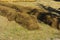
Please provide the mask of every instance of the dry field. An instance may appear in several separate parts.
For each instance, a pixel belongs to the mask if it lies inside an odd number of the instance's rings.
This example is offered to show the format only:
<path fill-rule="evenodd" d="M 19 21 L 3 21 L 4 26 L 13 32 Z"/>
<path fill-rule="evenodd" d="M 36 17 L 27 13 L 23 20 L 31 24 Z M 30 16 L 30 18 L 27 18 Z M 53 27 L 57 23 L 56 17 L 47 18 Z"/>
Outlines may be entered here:
<path fill-rule="evenodd" d="M 39 30 L 28 30 L 28 29 L 23 27 L 23 26 L 19 24 L 14 21 L 10 21 L 7 19 L 8 18 L 0 15 L 0 40 L 60 40 L 60 35 L 58 30 L 54 28 L 52 28 L 49 26 L 43 23 L 38 23 L 38 24 L 40 28 Z M 11 8 L 7 8 L 12 10 L 9 11 L 13 10 L 15 10 Z M 35 3 L 31 4 L 33 5 Z M 23 4 L 19 4 L 21 5 L 23 5 Z M 32 6 L 34 7 L 36 5 Z M 18 4 L 20 3 L 16 3 L 17 4 Z M 26 4 L 26 6 L 27 6 L 27 5 Z M 30 4 L 30 6 L 31 6 L 31 5 Z M 21 6 L 21 8 L 22 8 L 22 7 Z M 56 7 L 55 6 L 55 8 L 56 8 Z M 23 9 L 24 9 L 24 8 L 23 7 Z M 15 3 L 14 3 L 14 4 L 15 4 Z"/>
<path fill-rule="evenodd" d="M 59 38 L 59 33 L 57 36 L 57 34 L 59 31 L 55 29 L 50 27 L 48 25 L 42 24 L 44 23 L 38 24 L 42 27 L 41 28 L 40 30 L 32 30 L 34 31 L 28 30 L 15 22 L 16 21 L 8 21 L 7 18 L 6 18 L 2 16 L 0 16 L 0 40 L 51 40 L 55 38 L 58 38 L 59 40 L 58 36 Z"/>

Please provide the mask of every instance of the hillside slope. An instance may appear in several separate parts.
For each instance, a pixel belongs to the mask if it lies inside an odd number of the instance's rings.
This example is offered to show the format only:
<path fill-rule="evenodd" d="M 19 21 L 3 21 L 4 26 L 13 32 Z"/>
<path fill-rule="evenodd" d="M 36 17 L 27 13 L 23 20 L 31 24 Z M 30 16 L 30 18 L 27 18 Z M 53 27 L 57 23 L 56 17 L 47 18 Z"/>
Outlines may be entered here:
<path fill-rule="evenodd" d="M 51 27 L 43 23 L 40 23 L 38 22 L 37 24 L 35 24 L 37 22 L 36 20 L 35 17 L 32 17 L 24 12 L 21 14 L 20 12 L 16 11 L 17 10 L 11 7 L 10 7 L 11 5 L 9 5 L 9 7 L 8 6 L 6 7 L 6 6 L 2 6 L 2 5 L 0 5 L 0 11 L 2 10 L 5 10 L 6 11 L 7 10 L 7 13 L 5 15 L 3 15 L 4 14 L 4 12 L 2 12 L 3 14 L 1 14 L 1 12 L 0 12 L 0 40 L 51 40 L 54 39 L 58 37 L 60 38 L 60 34 L 58 35 L 56 33 L 59 33 L 59 31 L 57 29 L 52 28 Z M 39 30 L 29 30 L 26 28 L 23 27 L 21 24 L 19 24 L 14 20 L 14 13 L 20 13 L 20 17 L 21 19 L 17 20 L 23 23 L 25 22 L 26 23 L 28 21 L 29 23 L 25 24 L 26 25 L 30 23 L 31 26 L 31 23 L 34 25 L 32 27 L 34 26 L 35 27 L 38 24 L 39 27 L 40 27 Z M 11 11 L 13 18 L 10 18 L 8 14 L 10 14 Z M 7 17 L 9 17 L 11 20 L 13 19 L 13 21 L 9 21 Z M 24 13 L 25 15 L 23 15 Z M 30 20 L 29 18 L 31 18 Z M 25 21 L 26 19 L 27 21 Z M 27 27 L 29 27 L 29 25 Z M 5 10 L 5 9 L 7 9 Z M 23 16 L 21 17 L 21 16 Z M 21 20 L 21 19 L 23 19 Z M 22 20 L 24 20 L 22 21 Z M 3 8 L 2 7 L 3 7 Z M 23 8 L 24 9 L 24 8 Z M 24 11 L 24 10 L 23 10 Z M 27 11 L 27 10 L 26 10 Z M 8 16 L 7 15 L 8 15 Z M 7 17 L 6 17 L 7 16 Z M 25 19 L 24 19 L 25 18 Z"/>
<path fill-rule="evenodd" d="M 56 36 L 55 37 L 56 34 L 54 33 L 58 33 L 58 30 L 55 29 L 50 27 L 48 25 L 42 24 L 44 23 L 38 24 L 42 27 L 41 28 L 40 30 L 32 30 L 34 31 L 28 30 L 15 22 L 16 21 L 8 21 L 8 19 L 2 16 L 0 16 L 0 40 L 48 40 L 52 38 L 54 39 Z"/>

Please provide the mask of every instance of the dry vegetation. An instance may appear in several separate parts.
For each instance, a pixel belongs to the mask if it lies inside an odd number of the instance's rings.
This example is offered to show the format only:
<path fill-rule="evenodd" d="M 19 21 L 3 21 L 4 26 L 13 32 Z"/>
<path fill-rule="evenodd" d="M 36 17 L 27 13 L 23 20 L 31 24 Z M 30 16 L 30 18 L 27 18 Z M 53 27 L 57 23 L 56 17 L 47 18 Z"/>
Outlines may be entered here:
<path fill-rule="evenodd" d="M 31 16 L 24 12 L 17 12 L 15 8 L 15 10 L 12 8 L 10 7 L 16 7 L 14 5 L 12 6 L 6 7 L 7 5 L 4 6 L 0 5 L 0 9 L 1 13 L 0 14 L 8 18 L 8 20 L 13 20 L 20 24 L 21 24 L 25 26 L 29 29 L 39 29 L 39 27 L 37 23 L 37 19 L 35 17 Z"/>
<path fill-rule="evenodd" d="M 29 7 L 26 9 L 26 7 L 18 6 L 17 5 L 8 4 L 8 3 L 0 3 L 0 40 L 51 40 L 54 39 L 55 37 L 58 37 L 58 35 L 57 36 L 55 36 L 56 35 L 55 33 L 58 33 L 59 31 L 56 29 L 50 27 L 50 26 L 43 23 L 39 23 L 37 20 L 36 16 L 27 14 L 28 11 L 32 10 L 32 9 L 34 9 L 34 8 L 29 8 Z M 41 13 L 42 11 L 45 12 L 46 10 L 45 10 L 41 8 L 41 9 L 38 9 Z M 39 30 L 34 30 L 34 29 L 39 29 Z M 28 28 L 29 30 L 27 30 Z M 22 9 L 22 10 L 21 10 Z M 24 27 L 25 27 L 25 28 Z M 60 34 L 59 35 L 60 35 Z M 60 36 L 59 37 L 60 37 Z"/>

